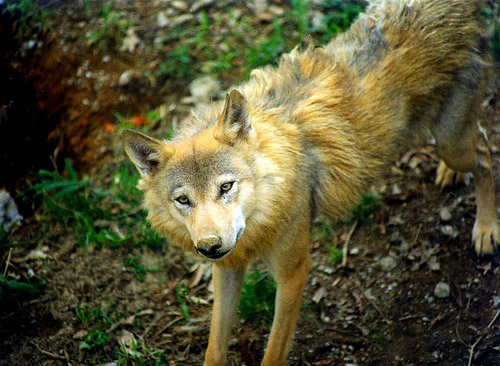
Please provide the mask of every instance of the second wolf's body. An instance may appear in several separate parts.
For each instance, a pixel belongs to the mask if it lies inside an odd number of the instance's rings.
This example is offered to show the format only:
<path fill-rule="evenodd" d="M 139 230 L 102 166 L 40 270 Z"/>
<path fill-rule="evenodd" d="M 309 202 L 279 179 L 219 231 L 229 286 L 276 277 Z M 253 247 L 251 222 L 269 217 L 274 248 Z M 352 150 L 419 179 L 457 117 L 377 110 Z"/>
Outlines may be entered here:
<path fill-rule="evenodd" d="M 250 80 L 230 93 L 225 101 L 200 108 L 186 121 L 172 142 L 162 142 L 128 130 L 124 135 L 127 152 L 143 175 L 140 184 L 153 227 L 167 235 L 172 243 L 214 260 L 215 302 L 206 365 L 219 365 L 225 361 L 225 348 L 245 269 L 251 261 L 259 257 L 268 264 L 278 284 L 276 311 L 264 365 L 284 364 L 301 302 L 301 295 L 311 264 L 308 248 L 312 220 L 319 215 L 341 217 L 397 157 L 403 147 L 419 144 L 430 136 L 435 138 L 437 152 L 444 161 L 439 167 L 437 181 L 440 185 L 448 184 L 455 171 L 472 171 L 475 177 L 478 212 L 472 238 L 478 254 L 492 253 L 500 237 L 500 230 L 496 219 L 489 153 L 486 140 L 479 132 L 475 122 L 487 79 L 489 64 L 479 15 L 480 1 L 392 0 L 374 2 L 345 35 L 340 36 L 323 48 L 310 47 L 303 51 L 295 50 L 281 59 L 278 66 L 255 70 Z"/>

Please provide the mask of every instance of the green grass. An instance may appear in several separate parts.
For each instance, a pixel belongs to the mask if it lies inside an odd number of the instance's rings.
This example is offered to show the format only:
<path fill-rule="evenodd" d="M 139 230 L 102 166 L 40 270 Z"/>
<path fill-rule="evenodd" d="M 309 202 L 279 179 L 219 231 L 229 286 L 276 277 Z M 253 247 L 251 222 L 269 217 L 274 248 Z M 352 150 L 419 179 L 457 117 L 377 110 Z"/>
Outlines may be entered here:
<path fill-rule="evenodd" d="M 113 4 L 104 4 L 98 13 L 99 19 L 100 21 L 98 26 L 91 32 L 86 35 L 89 45 L 103 52 L 104 53 L 113 50 L 118 51 L 122 44 L 130 24 L 128 21 L 124 20 L 121 14 L 113 10 Z M 90 6 L 86 4 L 87 11 L 91 10 Z"/>
<path fill-rule="evenodd" d="M 107 187 L 102 188 L 91 182 L 88 177 L 79 178 L 70 162 L 66 159 L 64 174 L 42 170 L 38 174 L 38 178 L 35 184 L 31 185 L 28 191 L 33 193 L 37 197 L 41 197 L 43 218 L 47 221 L 56 221 L 74 229 L 78 244 L 84 247 L 92 245 L 99 247 L 106 245 L 114 247 L 126 242 L 130 242 L 139 247 L 144 245 L 154 249 L 161 249 L 166 246 L 163 237 L 152 230 L 146 220 L 146 212 L 139 208 L 142 195 L 136 187 L 139 175 L 131 163 L 118 164 L 115 168 L 113 181 L 109 183 Z"/>
<path fill-rule="evenodd" d="M 276 284 L 275 282 L 268 272 L 262 273 L 257 269 L 252 269 L 247 274 L 244 283 L 238 309 L 239 316 L 246 322 L 251 321 L 258 324 L 258 323 L 271 324 L 274 314 L 276 290 Z"/>
<path fill-rule="evenodd" d="M 118 311 L 113 302 L 111 302 L 105 307 L 101 306 L 94 308 L 90 308 L 85 304 L 80 304 L 76 306 L 75 313 L 81 324 L 87 332 L 84 341 L 81 342 L 79 348 L 82 350 L 90 350 L 99 355 L 103 352 L 106 345 L 112 337 L 110 330 L 112 325 L 119 323 L 120 319 L 125 317 L 124 313 Z"/>
<path fill-rule="evenodd" d="M 17 19 L 17 22 L 20 26 L 21 33 L 27 36 L 36 33 L 42 33 L 46 31 L 48 26 L 48 18 L 49 12 L 39 6 L 37 2 L 32 0 L 5 0 L 5 7 L 3 12 L 9 13 L 12 18 Z"/>
<path fill-rule="evenodd" d="M 179 79 L 196 76 L 201 73 L 218 74 L 222 76 L 235 73 L 239 76 L 247 77 L 253 69 L 264 65 L 276 63 L 281 54 L 289 51 L 299 44 L 305 41 L 320 44 L 325 43 L 338 33 L 345 31 L 363 7 L 356 3 L 348 3 L 338 0 L 328 0 L 321 6 L 325 15 L 322 27 L 312 28 L 309 18 L 310 0 L 291 0 L 289 10 L 279 17 L 274 17 L 270 25 L 264 29 L 253 27 L 254 20 L 248 14 L 238 18 L 230 6 L 226 4 L 226 14 L 213 16 L 204 12 L 200 13 L 197 23 L 175 29 L 164 41 L 168 42 L 175 38 L 177 42 L 175 48 L 166 53 L 165 58 L 156 71 L 156 75 Z"/>

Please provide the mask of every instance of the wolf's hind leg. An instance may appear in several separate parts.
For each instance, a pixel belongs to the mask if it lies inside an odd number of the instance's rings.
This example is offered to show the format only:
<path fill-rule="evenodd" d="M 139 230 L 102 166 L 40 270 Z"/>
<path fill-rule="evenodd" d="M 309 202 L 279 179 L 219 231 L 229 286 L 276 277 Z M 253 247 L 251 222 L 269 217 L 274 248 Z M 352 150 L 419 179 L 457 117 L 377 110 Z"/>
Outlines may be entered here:
<path fill-rule="evenodd" d="M 453 181 L 454 172 L 473 172 L 476 196 L 476 218 L 473 229 L 472 239 L 477 255 L 492 254 L 500 241 L 500 227 L 498 223 L 495 208 L 495 197 L 493 179 L 491 169 L 491 161 L 486 134 L 479 124 L 474 123 L 478 116 L 487 78 L 488 68 L 485 63 L 478 57 L 473 57 L 467 66 L 463 68 L 457 76 L 455 86 L 450 89 L 448 97 L 441 109 L 439 118 L 433 127 L 432 131 L 436 141 L 436 146 L 438 154 L 443 160 L 438 169 L 436 183 L 442 187 Z"/>
<path fill-rule="evenodd" d="M 491 159 L 487 139 L 485 133 L 480 133 L 479 141 L 476 150 L 476 164 L 474 172 L 477 212 L 474 226 L 472 239 L 475 246 L 476 253 L 479 255 L 486 254 L 492 254 L 497 246 L 500 242 L 500 227 L 498 223 L 495 208 L 495 197 L 494 186 L 491 168 Z"/>
<path fill-rule="evenodd" d="M 442 187 L 453 182 L 454 172 L 473 172 L 476 196 L 476 218 L 473 229 L 472 239 L 477 255 L 493 254 L 500 240 L 500 227 L 498 223 L 495 208 L 495 199 L 494 186 L 491 168 L 491 159 L 486 135 L 478 125 L 471 123 L 467 125 L 462 125 L 463 129 L 456 129 L 452 127 L 445 133 L 441 134 L 437 133 L 437 152 L 443 160 L 438 167 L 436 183 Z"/>

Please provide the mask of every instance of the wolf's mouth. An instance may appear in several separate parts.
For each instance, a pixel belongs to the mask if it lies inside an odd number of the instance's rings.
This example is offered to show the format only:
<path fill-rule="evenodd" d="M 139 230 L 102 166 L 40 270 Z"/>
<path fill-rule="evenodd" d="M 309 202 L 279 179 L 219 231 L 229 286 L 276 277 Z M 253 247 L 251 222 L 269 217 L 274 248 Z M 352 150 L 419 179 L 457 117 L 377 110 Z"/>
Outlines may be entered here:
<path fill-rule="evenodd" d="M 211 259 L 219 259 L 223 257 L 231 251 L 232 250 L 230 250 L 223 252 L 219 252 L 212 255 L 205 255 L 206 258 Z"/>

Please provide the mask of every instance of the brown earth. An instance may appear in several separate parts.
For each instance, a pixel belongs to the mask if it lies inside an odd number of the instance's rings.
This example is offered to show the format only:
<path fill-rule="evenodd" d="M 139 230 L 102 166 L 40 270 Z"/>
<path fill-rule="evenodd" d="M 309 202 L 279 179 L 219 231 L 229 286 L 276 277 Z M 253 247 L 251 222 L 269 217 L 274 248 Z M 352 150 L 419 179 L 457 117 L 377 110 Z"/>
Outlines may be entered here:
<path fill-rule="evenodd" d="M 497 256 L 477 259 L 470 245 L 471 230 L 474 219 L 474 195 L 472 186 L 462 185 L 440 193 L 433 182 L 438 160 L 431 146 L 405 154 L 394 164 L 388 177 L 374 188 L 381 194 L 382 202 L 367 223 L 358 223 L 349 239 L 350 225 L 343 225 L 332 238 L 319 239 L 310 246 L 315 265 L 304 295 L 304 303 L 289 358 L 289 365 L 500 365 L 500 269 Z M 120 3 L 120 11 L 133 20 L 138 34 L 146 48 L 127 52 L 110 51 L 108 61 L 106 54 L 88 45 L 82 35 L 96 25 L 79 3 L 55 2 L 50 9 L 50 31 L 38 38 L 36 47 L 22 52 L 23 42 L 12 41 L 15 28 L 10 18 L 3 17 L 0 32 L 4 51 L 0 67 L 0 96 L 2 120 L 8 122 L 0 137 L 2 184 L 11 191 L 26 186 L 25 178 L 40 168 L 61 167 L 62 158 L 70 157 L 79 170 L 99 179 L 107 163 L 118 157 L 124 159 L 116 140 L 117 121 L 114 112 L 129 116 L 144 116 L 150 109 L 165 105 L 167 121 L 182 119 L 190 108 L 179 101 L 188 94 L 188 80 L 160 80 L 153 76 L 128 86 L 118 86 L 118 80 L 125 70 L 145 71 L 155 66 L 165 49 L 153 49 L 156 15 L 167 3 L 142 1 L 132 4 Z M 118 341 L 131 334 L 152 349 L 163 349 L 170 365 L 201 365 L 208 337 L 212 295 L 209 289 L 210 278 L 206 276 L 193 283 L 194 278 L 207 268 L 170 246 L 161 258 L 153 251 L 143 250 L 141 261 L 161 266 L 162 272 L 146 274 L 144 281 L 139 281 L 123 264 L 124 257 L 137 251 L 131 243 L 115 248 L 85 249 L 76 245 L 74 235 L 60 223 L 49 226 L 38 220 L 37 212 L 27 206 L 22 209 L 27 220 L 12 235 L 11 240 L 28 243 L 14 249 L 9 260 L 10 271 L 25 276 L 30 269 L 47 282 L 43 294 L 25 299 L 0 300 L 0 365 L 93 365 L 96 355 L 80 349 L 83 327 L 74 310 L 83 303 L 92 308 L 113 304 L 122 316 L 107 331 L 114 337 L 98 360 L 111 363 L 117 361 L 116 354 L 105 351 L 116 348 Z M 264 350 L 269 329 L 257 323 L 243 324 L 237 319 L 228 355 L 232 365 L 258 365 Z M 497 196 L 500 191 L 500 80 L 496 79 L 485 102 L 480 122 L 487 129 L 490 138 Z M 191 320 L 185 323 L 174 290 L 179 282 L 189 288 L 193 297 L 209 301 L 189 304 Z M 334 240 L 350 248 L 346 267 L 331 262 L 330 246 Z M 451 288 L 451 296 L 441 299 L 433 295 L 437 282 L 446 282 Z M 166 129 L 168 123 L 160 122 L 149 130 L 156 135 Z M 221 82 L 225 88 L 242 75 L 226 75 Z M 443 208 L 448 208 L 451 218 L 440 219 Z M 212 3 L 214 13 L 225 10 Z M 392 269 L 383 268 L 384 261 L 394 265 Z M 5 268 L 4 252 L 2 258 L 0 270 Z M 44 255 L 33 256 L 35 248 Z M 269 27 L 269 22 L 262 21 L 262 27 Z M 242 6 L 243 13 L 252 11 Z M 276 0 L 276 6 L 286 6 Z"/>

